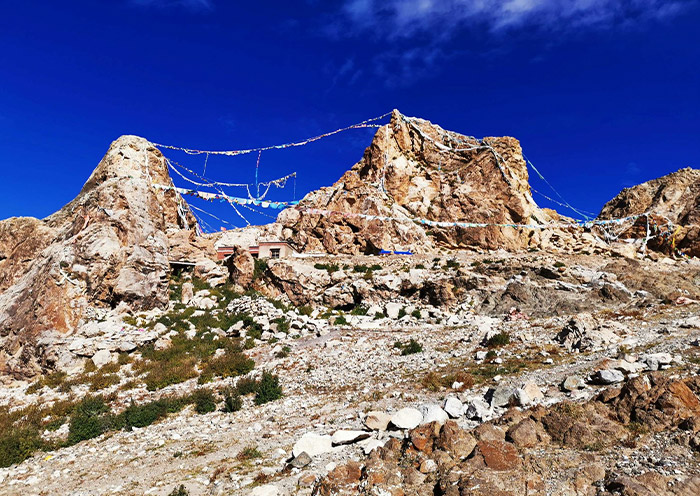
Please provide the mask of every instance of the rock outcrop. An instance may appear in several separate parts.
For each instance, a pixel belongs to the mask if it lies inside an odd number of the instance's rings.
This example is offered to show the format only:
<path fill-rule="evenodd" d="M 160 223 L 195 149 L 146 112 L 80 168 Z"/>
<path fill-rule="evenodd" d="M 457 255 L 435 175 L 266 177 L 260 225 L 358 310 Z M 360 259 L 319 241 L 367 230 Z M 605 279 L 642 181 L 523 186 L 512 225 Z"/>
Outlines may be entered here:
<path fill-rule="evenodd" d="M 167 234 L 192 227 L 195 221 L 176 192 L 153 188 L 153 184 L 172 185 L 164 157 L 156 148 L 143 138 L 124 136 L 115 141 L 74 200 L 46 219 L 12 218 L 0 222 L 0 347 L 0 371 L 15 373 L 37 371 L 41 358 L 33 347 L 37 336 L 43 331 L 70 333 L 85 322 L 124 302 L 135 310 L 166 306 L 168 301 L 169 243 Z"/>
<path fill-rule="evenodd" d="M 700 256 L 700 169 L 685 168 L 678 171 L 624 190 L 604 206 L 598 218 L 603 219 L 619 218 L 648 213 L 651 233 L 654 237 L 648 243 L 649 248 L 675 255 L 679 251 L 690 256 Z M 645 217 L 638 219 L 633 225 L 621 234 L 621 238 L 633 238 L 640 239 L 646 236 L 647 221 Z"/>
<path fill-rule="evenodd" d="M 390 124 L 380 128 L 362 158 L 332 186 L 308 194 L 300 203 L 298 208 L 284 210 L 277 219 L 284 227 L 283 236 L 291 241 L 299 251 L 358 254 L 375 254 L 382 250 L 408 250 L 426 252 L 437 246 L 456 248 L 470 247 L 520 249 L 538 245 L 542 232 L 495 226 L 477 227 L 434 226 L 417 223 L 417 218 L 429 221 L 498 224 L 523 224 L 548 222 L 556 213 L 538 208 L 531 196 L 527 169 L 518 140 L 509 137 L 477 139 L 445 130 L 425 120 L 406 117 L 394 110 Z M 396 220 L 371 219 L 367 215 L 389 217 Z M 308 209 L 316 209 L 335 212 L 320 214 Z"/>

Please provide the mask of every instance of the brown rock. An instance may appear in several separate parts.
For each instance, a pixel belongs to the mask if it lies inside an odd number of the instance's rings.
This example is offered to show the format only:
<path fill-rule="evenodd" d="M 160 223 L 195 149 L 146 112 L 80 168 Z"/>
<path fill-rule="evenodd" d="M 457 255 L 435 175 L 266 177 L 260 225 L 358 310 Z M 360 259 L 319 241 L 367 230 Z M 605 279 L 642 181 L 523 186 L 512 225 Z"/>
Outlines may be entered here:
<path fill-rule="evenodd" d="M 470 455 L 476 445 L 476 441 L 470 433 L 459 427 L 457 423 L 452 420 L 448 420 L 443 426 L 436 444 L 436 448 L 443 450 L 449 453 L 452 457 L 457 459 L 464 458 Z"/>
<path fill-rule="evenodd" d="M 477 440 L 487 441 L 501 441 L 505 439 L 506 433 L 502 428 L 494 425 L 490 423 L 485 423 L 480 425 L 472 431 Z"/>
<path fill-rule="evenodd" d="M 163 154 L 146 140 L 133 136 L 124 136 L 115 141 L 74 200 L 45 220 L 13 219 L 0 222 L 0 234 L 6 236 L 0 247 L 6 258 L 0 267 L 0 327 L 4 331 L 0 343 L 0 361 L 8 373 L 29 374 L 38 372 L 43 360 L 34 345 L 41 331 L 54 330 L 63 333 L 75 331 L 90 308 L 109 309 L 124 301 L 134 311 L 166 306 L 168 302 L 169 242 L 166 233 L 194 227 L 194 219 L 177 193 L 156 188 L 153 184 L 172 185 Z M 32 243 L 22 244 L 23 236 L 32 236 Z"/>
<path fill-rule="evenodd" d="M 500 471 L 511 470 L 520 466 L 522 461 L 517 452 L 516 448 L 511 444 L 504 441 L 479 441 L 475 450 L 475 458 L 481 457 L 485 465 L 490 469 Z"/>
<path fill-rule="evenodd" d="M 436 422 L 431 422 L 431 423 L 423 425 L 412 430 L 409 435 L 412 443 L 416 450 L 429 454 L 433 448 L 433 444 L 440 431 L 440 425 Z"/>
<path fill-rule="evenodd" d="M 540 424 L 531 419 L 525 419 L 510 427 L 506 434 L 506 439 L 512 442 L 518 447 L 523 448 L 527 448 L 536 446 L 541 443 L 547 441 L 549 437 Z"/>
<path fill-rule="evenodd" d="M 656 235 L 649 243 L 649 248 L 668 253 L 674 252 L 674 247 L 691 256 L 700 256 L 700 170 L 685 168 L 671 174 L 625 189 L 603 207 L 599 216 L 602 219 L 618 218 L 651 212 L 650 224 Z M 633 237 L 641 239 L 646 236 L 647 218 L 640 218 L 622 234 L 622 238 Z"/>
<path fill-rule="evenodd" d="M 527 247 L 531 240 L 528 233 L 507 228 L 489 227 L 479 229 L 431 226 L 427 229 L 416 223 L 379 220 L 338 214 L 322 215 L 307 212 L 303 209 L 313 209 L 408 219 L 417 218 L 449 222 L 524 223 L 536 217 L 541 222 L 551 218 L 551 213 L 537 207 L 530 194 L 527 169 L 518 141 L 512 138 L 487 138 L 479 140 L 444 130 L 428 121 L 406 117 L 394 110 L 390 124 L 379 129 L 361 161 L 354 166 L 334 185 L 308 194 L 296 209 L 285 209 L 278 218 L 293 244 L 301 251 L 324 251 L 330 253 L 375 254 L 382 250 L 408 249 L 419 252 L 427 251 L 437 244 L 455 247 L 476 246 L 493 249 L 497 248 L 516 249 Z M 447 146 L 472 149 L 457 152 L 445 151 Z M 494 149 L 502 160 L 497 159 Z"/>

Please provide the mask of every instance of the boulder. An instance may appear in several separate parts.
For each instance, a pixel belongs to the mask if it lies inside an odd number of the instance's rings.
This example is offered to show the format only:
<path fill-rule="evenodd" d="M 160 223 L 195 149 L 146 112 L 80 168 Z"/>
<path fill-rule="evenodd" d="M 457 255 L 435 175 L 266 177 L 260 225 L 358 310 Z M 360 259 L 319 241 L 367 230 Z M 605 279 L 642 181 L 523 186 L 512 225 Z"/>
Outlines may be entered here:
<path fill-rule="evenodd" d="M 461 417 L 464 413 L 465 408 L 461 401 L 457 398 L 453 396 L 450 396 L 446 398 L 444 405 L 444 410 L 449 416 L 453 418 L 457 418 Z"/>
<path fill-rule="evenodd" d="M 438 405 L 433 404 L 425 404 L 418 407 L 423 416 L 422 424 L 426 424 L 428 423 L 435 422 L 439 424 L 444 424 L 449 418 L 448 414 Z"/>
<path fill-rule="evenodd" d="M 112 362 L 113 358 L 112 354 L 107 349 L 103 349 L 98 351 L 93 355 L 92 360 L 97 368 L 101 368 L 106 365 Z"/>
<path fill-rule="evenodd" d="M 320 435 L 312 432 L 308 432 L 301 437 L 295 444 L 292 451 L 294 457 L 298 457 L 305 452 L 308 456 L 312 457 L 331 451 L 332 447 L 332 440 L 331 436 L 325 435 Z"/>
<path fill-rule="evenodd" d="M 565 391 L 573 391 L 578 389 L 582 389 L 586 387 L 584 380 L 578 376 L 573 375 L 565 378 L 561 385 L 561 389 Z"/>
<path fill-rule="evenodd" d="M 420 425 L 423 419 L 423 416 L 421 412 L 415 408 L 408 407 L 400 410 L 391 416 L 391 424 L 400 429 L 412 429 Z"/>
<path fill-rule="evenodd" d="M 331 440 L 333 446 L 351 444 L 368 438 L 370 435 L 367 431 L 347 430 L 337 430 L 332 436 Z"/>
<path fill-rule="evenodd" d="M 514 388 L 506 386 L 500 386 L 490 389 L 487 393 L 487 398 L 492 408 L 501 408 L 514 405 L 516 401 L 516 397 L 515 395 L 516 391 Z"/>
<path fill-rule="evenodd" d="M 381 431 L 386 430 L 392 418 L 391 415 L 384 412 L 376 411 L 369 411 L 365 417 L 364 423 L 367 428 L 371 430 L 377 430 Z"/>
<path fill-rule="evenodd" d="M 593 374 L 592 379 L 596 384 L 607 385 L 619 383 L 625 381 L 625 376 L 621 371 L 617 370 L 603 369 L 605 370 L 598 370 Z"/>

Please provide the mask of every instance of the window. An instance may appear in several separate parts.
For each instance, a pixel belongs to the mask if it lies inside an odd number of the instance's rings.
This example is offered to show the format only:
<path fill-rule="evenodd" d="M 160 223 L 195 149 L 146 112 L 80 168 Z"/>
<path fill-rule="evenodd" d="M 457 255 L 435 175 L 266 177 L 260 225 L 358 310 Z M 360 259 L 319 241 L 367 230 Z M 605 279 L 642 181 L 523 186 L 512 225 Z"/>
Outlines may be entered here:
<path fill-rule="evenodd" d="M 272 248 L 270 251 L 270 258 L 273 259 L 279 259 L 280 257 L 280 249 L 278 248 Z"/>

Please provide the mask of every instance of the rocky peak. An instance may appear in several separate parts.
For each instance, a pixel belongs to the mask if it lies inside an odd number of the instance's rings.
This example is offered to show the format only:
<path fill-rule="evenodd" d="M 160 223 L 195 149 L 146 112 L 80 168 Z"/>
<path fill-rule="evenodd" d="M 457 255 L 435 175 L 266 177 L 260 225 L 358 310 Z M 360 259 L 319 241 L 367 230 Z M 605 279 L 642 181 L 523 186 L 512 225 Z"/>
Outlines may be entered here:
<path fill-rule="evenodd" d="M 672 173 L 623 190 L 603 207 L 599 215 L 600 219 L 620 218 L 648 213 L 651 233 L 654 237 L 650 242 L 650 247 L 669 253 L 679 251 L 692 256 L 700 256 L 700 169 L 685 168 Z M 633 226 L 622 233 L 622 237 L 643 238 L 646 234 L 646 217 L 637 220 Z"/>
<path fill-rule="evenodd" d="M 361 159 L 333 185 L 308 194 L 296 209 L 286 209 L 277 220 L 286 228 L 282 233 L 302 251 L 322 251 L 332 253 L 376 253 L 383 249 L 425 252 L 437 246 L 521 249 L 536 241 L 539 233 L 526 233 L 510 227 L 479 227 L 439 226 L 420 224 L 417 219 L 446 223 L 516 224 L 549 221 L 550 214 L 537 207 L 530 194 L 527 169 L 518 140 L 508 137 L 478 139 L 446 130 L 423 119 L 410 118 L 394 110 L 389 124 L 380 128 Z M 313 209 L 325 210 L 324 214 L 313 213 Z M 391 217 L 390 220 L 365 216 Z"/>
<path fill-rule="evenodd" d="M 154 188 L 153 184 L 172 185 L 163 154 L 145 139 L 134 136 L 124 136 L 115 141 L 74 200 L 46 219 L 14 218 L 1 221 L 0 266 L 0 323 L 0 369 L 15 370 L 36 367 L 38 355 L 31 350 L 36 338 L 43 331 L 72 332 L 88 320 L 96 318 L 123 302 L 135 311 L 167 305 L 168 298 L 169 242 L 167 234 L 194 226 L 194 219 L 177 193 Z"/>

